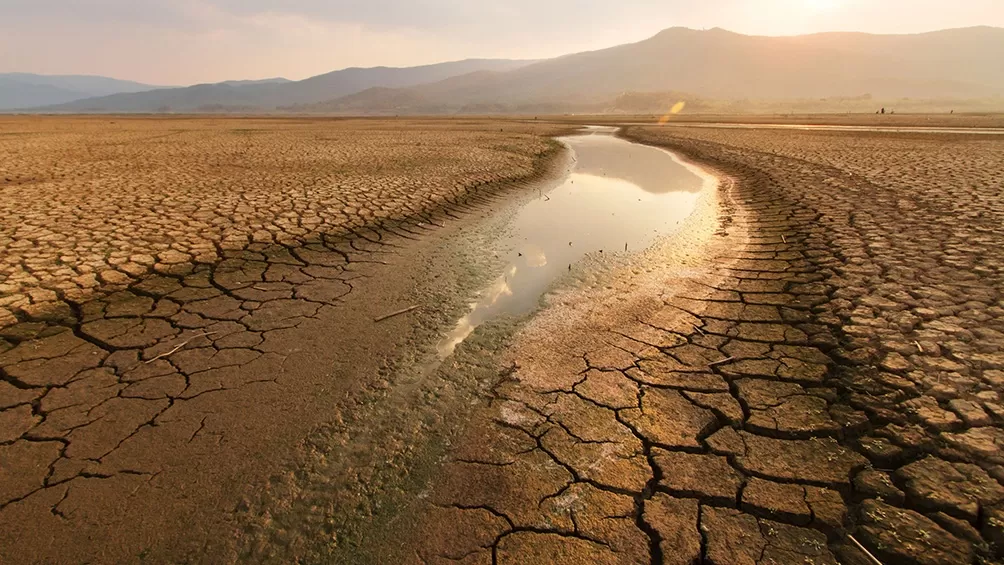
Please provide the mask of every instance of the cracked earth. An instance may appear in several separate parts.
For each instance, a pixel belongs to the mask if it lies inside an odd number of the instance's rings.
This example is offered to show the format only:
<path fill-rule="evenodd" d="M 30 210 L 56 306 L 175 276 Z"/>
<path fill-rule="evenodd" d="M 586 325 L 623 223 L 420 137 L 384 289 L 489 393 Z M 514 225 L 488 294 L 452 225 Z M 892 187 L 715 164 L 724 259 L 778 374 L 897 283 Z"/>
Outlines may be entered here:
<path fill-rule="evenodd" d="M 213 561 L 229 535 L 225 519 L 246 483 L 263 480 L 284 446 L 302 440 L 321 415 L 345 395 L 356 370 L 376 374 L 379 368 L 370 358 L 395 345 L 393 321 L 373 330 L 373 317 L 396 309 L 409 281 L 387 270 L 407 268 L 410 245 L 540 175 L 555 146 L 536 126 L 465 121 L 407 122 L 304 120 L 211 120 L 108 118 L 9 118 L 0 122 L 0 379 L 0 562 Z"/>
<path fill-rule="evenodd" d="M 656 268 L 625 267 L 596 284 L 560 291 L 503 346 L 478 344 L 497 357 L 453 368 L 474 381 L 425 400 L 430 430 L 450 428 L 443 458 L 434 453 L 408 506 L 389 510 L 398 517 L 365 553 L 415 563 L 871 564 L 854 539 L 885 564 L 995 563 L 1004 545 L 1004 355 L 1002 141 L 963 136 L 629 127 L 624 137 L 673 150 L 718 174 L 723 181 L 674 240 L 638 257 Z M 499 188 L 525 186 L 548 153 L 547 129 L 508 122 L 424 122 L 228 121 L 230 132 L 207 120 L 16 120 L 3 121 L 0 206 L 4 207 L 0 349 L 0 557 L 5 562 L 219 561 L 324 562 L 300 543 L 340 544 L 338 516 L 385 496 L 382 473 L 353 467 L 357 496 L 331 510 L 325 502 L 344 496 L 327 470 L 365 450 L 396 474 L 416 468 L 402 453 L 426 449 L 407 434 L 384 440 L 362 406 L 327 415 L 346 390 L 330 383 L 379 373 L 372 359 L 390 336 L 347 324 L 410 304 L 356 305 L 398 295 L 389 271 L 412 272 L 401 251 L 463 213 L 490 204 Z M 247 503 L 245 484 L 265 479 L 287 460 L 286 443 L 306 443 L 315 460 L 288 473 L 293 489 L 273 481 L 267 504 Z M 206 512 L 254 515 L 239 553 L 228 552 L 232 522 L 193 533 Z M 392 407 L 384 427 L 409 428 L 413 413 Z M 364 422 L 345 428 L 353 409 Z"/>
<path fill-rule="evenodd" d="M 1002 298 L 1002 142 L 962 136 L 854 135 L 827 133 L 631 127 L 621 134 L 632 140 L 667 147 L 720 173 L 715 234 L 683 241 L 657 260 L 676 267 L 653 279 L 628 269 L 597 289 L 558 294 L 513 340 L 504 377 L 484 396 L 484 404 L 425 494 L 420 532 L 402 554 L 415 563 L 618 563 L 713 564 L 874 563 L 857 542 L 884 564 L 996 563 L 1004 547 L 1004 414 L 1000 397 L 1004 383 L 1004 302 Z"/>

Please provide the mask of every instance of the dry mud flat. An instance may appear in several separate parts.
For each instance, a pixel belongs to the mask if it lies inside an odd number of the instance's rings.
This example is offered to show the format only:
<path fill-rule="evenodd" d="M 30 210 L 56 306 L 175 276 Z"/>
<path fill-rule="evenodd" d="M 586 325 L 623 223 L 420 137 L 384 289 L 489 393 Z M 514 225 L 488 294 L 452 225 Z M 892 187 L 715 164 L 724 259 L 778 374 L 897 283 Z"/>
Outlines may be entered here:
<path fill-rule="evenodd" d="M 481 381 L 485 398 L 467 414 L 465 392 L 426 399 L 426 416 L 456 430 L 446 462 L 428 461 L 427 481 L 404 497 L 416 502 L 357 553 L 425 563 L 868 563 L 848 533 L 886 563 L 990 563 L 1001 542 L 1004 307 L 1001 303 L 1002 142 L 988 138 L 635 127 L 626 136 L 678 151 L 727 178 L 679 237 L 597 284 L 560 294 L 504 348 L 483 344 L 490 357 L 478 373 L 459 363 L 456 378 Z M 18 119 L 3 122 L 1 167 L 6 321 L 0 337 L 0 560 L 5 562 L 270 561 L 326 562 L 315 546 L 353 550 L 338 519 L 386 498 L 380 487 L 415 469 L 408 434 L 377 442 L 335 421 L 353 382 L 385 376 L 379 357 L 401 346 L 409 323 L 399 318 L 373 329 L 372 317 L 397 309 L 423 259 L 422 242 L 449 230 L 459 212 L 491 201 L 490 192 L 540 173 L 533 161 L 548 149 L 541 127 L 499 122 L 432 121 Z M 273 484 L 265 504 L 243 498 L 248 485 L 267 479 L 305 436 L 316 459 Z M 348 493 L 326 473 L 360 449 L 383 466 L 352 469 L 356 492 Z M 409 411 L 349 409 L 372 418 L 364 426 L 417 426 Z M 252 517 L 244 539 L 234 542 L 234 516 Z"/>
<path fill-rule="evenodd" d="M 863 134 L 630 127 L 625 137 L 670 148 L 722 174 L 711 234 L 699 226 L 660 256 L 664 271 L 625 270 L 606 285 L 558 294 L 544 311 L 515 336 L 505 359 L 512 369 L 495 385 L 430 489 L 414 536 L 397 549 L 415 563 L 696 563 L 735 564 L 874 563 L 854 540 L 884 564 L 998 563 L 1004 547 L 1004 303 L 1004 192 L 1002 186 L 1003 141 L 974 136 Z"/>
<path fill-rule="evenodd" d="M 246 490 L 266 480 L 313 428 L 336 417 L 338 405 L 351 404 L 353 391 L 379 380 L 383 358 L 406 346 L 408 325 L 402 318 L 375 325 L 373 318 L 404 306 L 423 262 L 424 244 L 500 194 L 540 175 L 554 145 L 543 126 L 484 121 L 274 120 L 269 119 L 27 118 L 0 119 L 0 563 L 30 563 L 219 561 L 233 543 L 233 517 Z"/>
<path fill-rule="evenodd" d="M 743 125 L 792 126 L 834 126 L 900 128 L 962 128 L 995 129 L 1004 128 L 1004 114 L 996 113 L 917 114 L 901 113 L 880 115 L 863 113 L 822 114 L 795 114 L 789 113 L 767 114 L 684 114 L 671 115 L 670 124 L 720 124 L 728 126 Z M 590 117 L 590 123 L 602 124 L 650 123 L 655 126 L 663 116 L 657 115 L 618 116 L 607 115 Z M 581 123 L 582 117 L 562 117 L 555 120 L 576 123 Z"/>

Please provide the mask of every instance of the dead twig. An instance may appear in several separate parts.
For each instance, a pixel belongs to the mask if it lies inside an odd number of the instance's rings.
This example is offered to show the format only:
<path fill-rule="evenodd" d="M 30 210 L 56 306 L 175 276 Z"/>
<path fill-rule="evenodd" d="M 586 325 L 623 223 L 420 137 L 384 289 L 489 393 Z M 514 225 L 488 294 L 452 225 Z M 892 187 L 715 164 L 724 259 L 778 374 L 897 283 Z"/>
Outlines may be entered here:
<path fill-rule="evenodd" d="M 920 353 L 924 353 L 924 350 L 919 342 L 920 341 L 915 341 L 914 343 Z"/>
<path fill-rule="evenodd" d="M 782 241 L 786 244 L 787 242 L 785 237 L 782 233 L 781 235 Z"/>
<path fill-rule="evenodd" d="M 730 362 L 734 360 L 734 357 L 731 356 L 726 358 L 712 362 L 708 363 L 708 366 L 711 367 L 723 364 Z"/>
<path fill-rule="evenodd" d="M 145 364 L 149 364 L 159 359 L 168 357 L 185 347 L 190 342 L 198 338 L 213 335 L 220 332 L 213 331 L 215 332 L 207 332 L 193 336 L 186 340 L 169 351 L 158 355 L 145 362 Z"/>
<path fill-rule="evenodd" d="M 416 305 L 410 307 L 399 310 L 383 316 L 378 317 L 374 319 L 374 323 L 380 322 L 390 318 L 410 312 L 416 310 L 420 306 Z"/>
<path fill-rule="evenodd" d="M 863 552 L 870 560 L 870 561 L 876 565 L 883 565 L 881 561 L 879 560 L 851 535 L 848 535 L 848 538 L 853 542 L 855 546 Z"/>

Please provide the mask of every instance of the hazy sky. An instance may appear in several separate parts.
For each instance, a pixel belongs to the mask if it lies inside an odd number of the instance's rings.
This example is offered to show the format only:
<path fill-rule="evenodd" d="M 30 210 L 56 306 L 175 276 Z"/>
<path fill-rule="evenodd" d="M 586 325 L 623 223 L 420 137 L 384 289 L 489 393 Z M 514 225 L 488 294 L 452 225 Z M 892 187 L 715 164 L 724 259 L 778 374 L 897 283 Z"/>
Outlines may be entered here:
<path fill-rule="evenodd" d="M 97 74 L 157 84 L 183 84 L 281 76 L 298 79 L 349 66 L 403 66 L 475 57 L 542 58 L 640 40 L 672 25 L 696 28 L 720 27 L 747 34 L 785 35 L 823 31 L 864 31 L 882 33 L 906 33 L 976 25 L 1004 26 L 1004 0 L 282 0 L 0 0 L 0 72 L 18 71 L 51 74 Z"/>

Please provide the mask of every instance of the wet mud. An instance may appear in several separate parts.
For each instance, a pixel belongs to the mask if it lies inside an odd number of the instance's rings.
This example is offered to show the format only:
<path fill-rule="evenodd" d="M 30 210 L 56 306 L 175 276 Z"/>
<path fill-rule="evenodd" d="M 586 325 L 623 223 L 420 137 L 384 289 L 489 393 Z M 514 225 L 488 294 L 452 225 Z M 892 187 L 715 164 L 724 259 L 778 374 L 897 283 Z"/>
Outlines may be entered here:
<path fill-rule="evenodd" d="M 988 138 L 821 132 L 801 133 L 671 128 L 630 128 L 625 137 L 670 148 L 715 170 L 722 180 L 713 200 L 700 203 L 674 245 L 654 247 L 640 263 L 625 262 L 545 299 L 545 308 L 503 338 L 504 351 L 495 353 L 498 374 L 450 442 L 445 458 L 405 515 L 380 555 L 414 563 L 875 563 L 992 563 L 1001 556 L 1001 508 L 1004 503 L 1001 368 L 1000 197 L 991 162 L 1001 157 L 1004 146 Z"/>
<path fill-rule="evenodd" d="M 557 186 L 541 192 L 538 198 L 521 205 L 506 218 L 504 228 L 506 235 L 494 243 L 508 263 L 497 278 L 479 293 L 470 310 L 439 344 L 439 356 L 444 359 L 479 325 L 503 315 L 518 316 L 529 313 L 537 307 L 543 294 L 587 255 L 629 253 L 646 249 L 656 239 L 672 233 L 692 211 L 703 185 L 702 179 L 676 160 L 672 154 L 663 150 L 629 142 L 615 137 L 613 128 L 592 128 L 582 135 L 558 139 L 570 150 L 572 162 L 567 175 Z"/>

